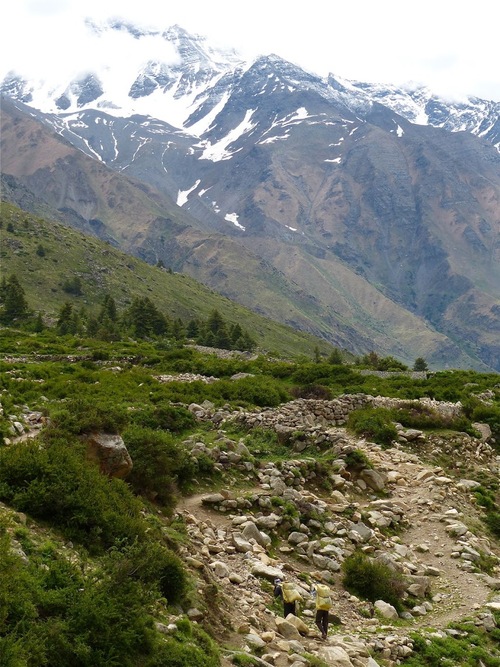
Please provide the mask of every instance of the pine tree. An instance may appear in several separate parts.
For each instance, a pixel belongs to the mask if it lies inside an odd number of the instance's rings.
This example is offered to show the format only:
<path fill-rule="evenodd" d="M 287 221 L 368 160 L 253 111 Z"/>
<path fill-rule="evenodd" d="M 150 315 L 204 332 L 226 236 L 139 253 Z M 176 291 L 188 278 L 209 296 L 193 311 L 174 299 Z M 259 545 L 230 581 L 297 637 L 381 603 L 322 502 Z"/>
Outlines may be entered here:
<path fill-rule="evenodd" d="M 223 349 L 232 349 L 232 343 L 226 328 L 224 324 L 219 329 L 215 335 L 215 347 Z"/>
<path fill-rule="evenodd" d="M 172 337 L 179 341 L 185 339 L 185 329 L 182 321 L 178 318 L 172 323 L 171 331 Z"/>
<path fill-rule="evenodd" d="M 57 329 L 60 335 L 65 335 L 71 333 L 74 327 L 73 310 L 73 305 L 69 302 L 65 302 L 61 308 L 59 312 L 59 316 L 57 322 Z"/>
<path fill-rule="evenodd" d="M 10 324 L 17 320 L 25 318 L 29 312 L 24 290 L 15 274 L 12 274 L 8 280 L 2 283 L 0 290 L 0 294 L 3 301 L 3 307 L 0 312 L 0 319 L 5 324 Z"/>
<path fill-rule="evenodd" d="M 214 347 L 216 346 L 214 334 L 210 331 L 207 331 L 204 336 L 201 342 L 201 344 L 206 346 L 209 347 Z"/>
<path fill-rule="evenodd" d="M 211 313 L 207 321 L 207 327 L 215 336 L 221 328 L 225 326 L 225 322 L 219 311 L 215 309 Z"/>
<path fill-rule="evenodd" d="M 243 331 L 239 323 L 230 326 L 229 333 L 231 344 L 232 349 L 239 349 L 237 343 L 241 339 L 243 335 Z"/>
<path fill-rule="evenodd" d="M 106 294 L 104 298 L 102 306 L 97 319 L 100 323 L 106 317 L 113 322 L 117 322 L 117 310 L 115 301 L 111 295 Z"/>
<path fill-rule="evenodd" d="M 190 339 L 195 339 L 199 336 L 200 330 L 200 326 L 199 321 L 195 319 L 191 319 L 188 323 L 187 325 L 186 332 L 186 336 Z"/>
<path fill-rule="evenodd" d="M 246 351 L 251 351 L 255 349 L 257 345 L 256 341 L 252 338 L 248 332 L 244 330 L 242 335 L 240 339 L 239 338 L 236 345 L 236 349 Z"/>
<path fill-rule="evenodd" d="M 134 335 L 139 338 L 145 338 L 153 335 L 160 336 L 166 335 L 168 328 L 168 322 L 164 315 L 157 309 L 148 297 L 143 298 L 136 298 L 124 316 L 124 321 L 131 329 Z"/>
<path fill-rule="evenodd" d="M 42 332 L 45 328 L 45 326 L 41 312 L 38 312 L 35 320 L 33 325 L 33 329 L 35 333 L 39 333 Z"/>
<path fill-rule="evenodd" d="M 380 362 L 380 358 L 378 354 L 374 351 L 370 351 L 370 352 L 362 357 L 362 364 L 374 369 L 378 369 Z"/>
<path fill-rule="evenodd" d="M 87 320 L 86 331 L 87 336 L 92 337 L 90 338 L 96 337 L 99 329 L 99 324 L 98 320 L 94 317 L 91 317 Z"/>
<path fill-rule="evenodd" d="M 428 366 L 426 360 L 422 357 L 418 357 L 417 359 L 416 357 L 413 367 L 413 371 L 424 372 L 428 370 Z"/>
<path fill-rule="evenodd" d="M 339 349 L 338 348 L 334 348 L 334 349 L 330 354 L 328 358 L 328 363 L 334 365 L 339 365 L 343 364 L 343 361 L 341 353 Z"/>

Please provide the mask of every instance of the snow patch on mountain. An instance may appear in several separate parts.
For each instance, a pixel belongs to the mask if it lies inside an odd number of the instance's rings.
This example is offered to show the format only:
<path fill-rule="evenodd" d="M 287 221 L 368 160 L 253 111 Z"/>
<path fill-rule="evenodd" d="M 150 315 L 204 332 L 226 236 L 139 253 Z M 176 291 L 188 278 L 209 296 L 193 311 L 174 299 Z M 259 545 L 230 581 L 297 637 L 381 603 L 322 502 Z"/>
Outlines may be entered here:
<path fill-rule="evenodd" d="M 196 136 L 201 136 L 209 129 L 219 113 L 222 111 L 230 97 L 230 91 L 227 90 L 220 101 L 216 105 L 212 107 L 211 111 L 200 120 L 187 129 L 188 132 Z"/>
<path fill-rule="evenodd" d="M 276 135 L 272 137 L 269 137 L 265 139 L 258 142 L 257 143 L 261 145 L 273 143 L 280 140 L 285 140 L 289 138 L 289 133 L 286 133 L 282 135 Z"/>
<path fill-rule="evenodd" d="M 256 109 L 250 109 L 246 111 L 244 119 L 239 123 L 237 127 L 232 130 L 223 138 L 214 144 L 209 141 L 204 142 L 205 148 L 199 159 L 204 159 L 215 162 L 229 159 L 241 149 L 237 149 L 232 152 L 228 151 L 228 146 L 234 143 L 243 135 L 250 131 L 255 127 L 255 123 L 251 123 L 250 121 Z"/>
<path fill-rule="evenodd" d="M 176 202 L 178 206 L 182 207 L 187 202 L 189 194 L 195 190 L 199 185 L 201 181 L 199 178 L 192 187 L 187 190 L 183 191 L 179 190 Z"/>
<path fill-rule="evenodd" d="M 224 219 L 227 221 L 232 222 L 235 226 L 243 231 L 246 231 L 246 228 L 238 222 L 238 218 L 239 216 L 235 213 L 229 213 L 231 214 L 226 214 Z"/>

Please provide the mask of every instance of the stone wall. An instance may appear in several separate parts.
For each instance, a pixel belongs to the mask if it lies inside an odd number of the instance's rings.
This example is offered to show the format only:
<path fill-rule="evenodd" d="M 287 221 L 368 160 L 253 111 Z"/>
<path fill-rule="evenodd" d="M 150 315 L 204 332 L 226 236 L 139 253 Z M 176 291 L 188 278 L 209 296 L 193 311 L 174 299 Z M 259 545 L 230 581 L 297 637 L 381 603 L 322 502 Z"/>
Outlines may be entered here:
<path fill-rule="evenodd" d="M 365 394 L 346 394 L 332 400 L 308 399 L 299 399 L 286 403 L 275 409 L 264 410 L 257 413 L 247 412 L 238 414 L 236 418 L 252 427 L 275 428 L 281 426 L 300 429 L 305 427 L 326 426 L 340 426 L 346 423 L 350 413 L 354 410 L 368 406 L 392 408 L 399 408 L 410 407 L 417 402 L 432 409 L 445 418 L 453 418 L 461 415 L 462 407 L 460 403 L 439 402 L 428 398 L 423 398 L 417 401 L 382 397 L 375 397 Z"/>

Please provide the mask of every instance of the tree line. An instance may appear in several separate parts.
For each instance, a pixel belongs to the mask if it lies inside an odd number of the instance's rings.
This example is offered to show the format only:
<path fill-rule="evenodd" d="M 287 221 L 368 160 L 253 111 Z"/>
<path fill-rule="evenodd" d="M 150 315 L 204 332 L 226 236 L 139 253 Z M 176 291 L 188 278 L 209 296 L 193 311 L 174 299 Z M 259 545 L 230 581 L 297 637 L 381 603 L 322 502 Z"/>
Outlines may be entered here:
<path fill-rule="evenodd" d="M 54 326 L 60 335 L 86 335 L 90 337 L 107 341 L 121 340 L 124 336 L 140 339 L 157 339 L 166 338 L 182 341 L 189 339 L 200 345 L 231 350 L 241 350 L 250 351 L 256 348 L 256 340 L 240 325 L 227 322 L 218 310 L 214 309 L 206 320 L 195 317 L 186 322 L 178 318 L 170 318 L 159 310 L 149 297 L 135 297 L 129 307 L 119 312 L 114 298 L 106 293 L 97 315 L 89 314 L 84 308 L 78 309 L 70 301 L 66 301 L 60 309 Z M 42 314 L 31 311 L 28 305 L 24 290 L 17 277 L 13 274 L 8 279 L 4 277 L 0 285 L 0 323 L 7 325 L 23 324 L 35 331 L 42 331 L 46 326 Z"/>

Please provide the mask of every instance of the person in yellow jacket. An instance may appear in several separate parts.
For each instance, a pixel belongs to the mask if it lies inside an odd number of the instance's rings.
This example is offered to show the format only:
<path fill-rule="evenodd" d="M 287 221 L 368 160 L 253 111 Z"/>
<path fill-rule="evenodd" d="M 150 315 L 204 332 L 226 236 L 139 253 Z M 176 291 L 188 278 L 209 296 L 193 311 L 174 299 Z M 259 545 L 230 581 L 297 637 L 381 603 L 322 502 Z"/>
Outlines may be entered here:
<path fill-rule="evenodd" d="M 297 602 L 304 600 L 293 583 L 289 582 L 284 582 L 279 578 L 274 579 L 274 593 L 275 597 L 279 597 L 283 599 L 284 615 L 285 619 L 290 614 L 297 616 Z"/>
<path fill-rule="evenodd" d="M 329 618 L 329 613 L 332 606 L 332 597 L 330 588 L 324 584 L 318 584 L 316 588 L 312 587 L 311 590 L 311 594 L 315 596 L 315 601 L 316 613 L 315 622 L 321 633 L 321 639 L 326 640 L 328 632 Z"/>

